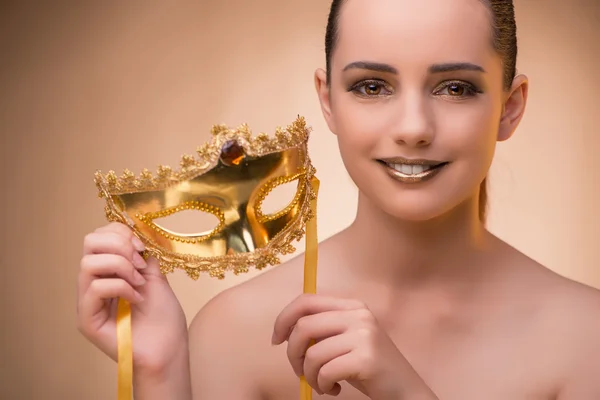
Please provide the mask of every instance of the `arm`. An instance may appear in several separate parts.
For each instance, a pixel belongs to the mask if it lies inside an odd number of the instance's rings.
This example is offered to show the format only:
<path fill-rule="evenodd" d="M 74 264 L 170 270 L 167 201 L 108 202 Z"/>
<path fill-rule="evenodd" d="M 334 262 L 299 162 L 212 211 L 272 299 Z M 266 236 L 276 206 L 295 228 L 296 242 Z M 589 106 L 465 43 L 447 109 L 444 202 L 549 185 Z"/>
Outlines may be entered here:
<path fill-rule="evenodd" d="M 257 380 L 256 369 L 251 362 L 257 360 L 257 355 L 253 352 L 252 335 L 249 328 L 252 324 L 252 316 L 242 311 L 246 307 L 240 306 L 241 296 L 226 290 L 207 303 L 198 313 L 191 323 L 188 336 L 169 366 L 135 371 L 134 382 L 134 398 L 142 400 L 198 400 L 229 399 L 261 400 Z"/>
<path fill-rule="evenodd" d="M 190 359 L 193 400 L 231 399 L 260 400 L 261 398 L 258 386 L 258 372 L 253 365 L 258 355 L 253 350 L 257 346 L 252 344 L 254 339 L 249 329 L 252 325 L 251 317 L 242 311 L 248 306 L 240 305 L 245 300 L 235 291 L 226 290 L 215 297 L 197 314 L 190 327 Z"/>
<path fill-rule="evenodd" d="M 134 398 L 145 400 L 162 400 L 166 399 L 179 400 L 192 400 L 192 394 L 190 376 L 188 343 L 186 341 L 181 347 L 179 352 L 175 356 L 171 365 L 160 370 L 148 371 L 150 370 L 134 371 Z"/>

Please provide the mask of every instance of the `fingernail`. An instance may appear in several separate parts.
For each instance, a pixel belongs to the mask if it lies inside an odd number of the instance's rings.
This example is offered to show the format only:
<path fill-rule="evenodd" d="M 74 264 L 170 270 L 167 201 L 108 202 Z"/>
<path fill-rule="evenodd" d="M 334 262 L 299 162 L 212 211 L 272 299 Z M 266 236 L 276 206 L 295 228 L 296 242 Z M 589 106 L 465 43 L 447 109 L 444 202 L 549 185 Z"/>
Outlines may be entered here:
<path fill-rule="evenodd" d="M 133 254 L 132 261 L 133 265 L 138 269 L 144 269 L 147 267 L 147 263 L 146 262 L 140 254 L 136 251 L 135 250 Z"/>
<path fill-rule="evenodd" d="M 283 342 L 278 336 L 275 332 L 274 332 L 272 336 L 271 342 L 273 346 L 276 346 L 282 344 Z"/>
<path fill-rule="evenodd" d="M 141 252 L 145 250 L 145 246 L 141 240 L 136 236 L 134 235 L 131 240 L 134 247 L 138 252 Z"/>

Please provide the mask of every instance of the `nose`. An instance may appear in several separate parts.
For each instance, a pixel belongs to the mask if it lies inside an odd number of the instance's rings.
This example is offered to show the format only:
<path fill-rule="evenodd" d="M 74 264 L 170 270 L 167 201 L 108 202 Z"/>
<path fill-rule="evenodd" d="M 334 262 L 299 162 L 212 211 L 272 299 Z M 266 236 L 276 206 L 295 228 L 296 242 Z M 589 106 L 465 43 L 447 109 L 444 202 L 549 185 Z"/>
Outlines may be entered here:
<path fill-rule="evenodd" d="M 401 98 L 394 130 L 393 139 L 396 143 L 406 146 L 416 148 L 429 146 L 434 139 L 435 131 L 431 110 L 428 109 L 426 99 L 419 95 L 414 95 L 410 96 L 406 95 Z"/>

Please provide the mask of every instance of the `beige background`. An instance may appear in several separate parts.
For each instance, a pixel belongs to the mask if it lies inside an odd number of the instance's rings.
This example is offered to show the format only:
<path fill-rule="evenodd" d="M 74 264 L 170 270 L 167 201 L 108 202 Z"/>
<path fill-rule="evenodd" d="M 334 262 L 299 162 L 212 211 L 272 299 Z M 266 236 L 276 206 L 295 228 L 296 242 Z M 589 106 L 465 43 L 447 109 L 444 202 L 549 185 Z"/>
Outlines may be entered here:
<path fill-rule="evenodd" d="M 34 7 L 30 1 L 0 6 L 0 134 L 2 238 L 0 242 L 1 326 L 0 399 L 71 399 L 102 400 L 115 398 L 116 366 L 80 337 L 75 327 L 75 286 L 82 239 L 87 232 L 104 223 L 101 200 L 97 199 L 92 179 L 95 170 L 154 168 L 158 163 L 177 164 L 180 154 L 192 151 L 208 137 L 207 131 L 214 122 L 235 125 L 247 121 L 255 130 L 268 131 L 292 121 L 298 113 L 306 116 L 315 131 L 310 145 L 313 159 L 323 183 L 320 201 L 319 235 L 323 239 L 346 226 L 353 218 L 357 191 L 344 171 L 334 137 L 326 130 L 313 87 L 312 75 L 315 68 L 324 65 L 323 38 L 329 1 L 224 0 L 152 4 L 148 2 L 40 2 Z M 526 117 L 513 140 L 500 145 L 492 173 L 491 229 L 536 259 L 564 275 L 600 288 L 596 238 L 600 231 L 599 191 L 600 173 L 598 114 L 600 54 L 600 7 L 597 0 L 519 0 L 517 5 L 521 50 L 519 68 L 532 78 L 530 103 Z M 213 295 L 251 275 L 220 282 L 205 278 L 195 282 L 178 273 L 171 279 L 189 318 Z"/>

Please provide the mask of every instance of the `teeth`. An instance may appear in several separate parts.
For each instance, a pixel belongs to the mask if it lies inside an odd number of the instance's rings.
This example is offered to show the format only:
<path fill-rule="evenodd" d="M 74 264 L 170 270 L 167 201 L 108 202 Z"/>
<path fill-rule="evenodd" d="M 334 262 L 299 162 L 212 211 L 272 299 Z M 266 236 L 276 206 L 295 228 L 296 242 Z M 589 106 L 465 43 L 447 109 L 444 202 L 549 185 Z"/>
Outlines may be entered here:
<path fill-rule="evenodd" d="M 393 168 L 397 171 L 403 173 L 401 174 L 410 175 L 417 175 L 422 173 L 432 168 L 430 167 L 432 166 L 422 165 L 417 165 L 397 164 L 390 164 L 389 166 Z"/>

